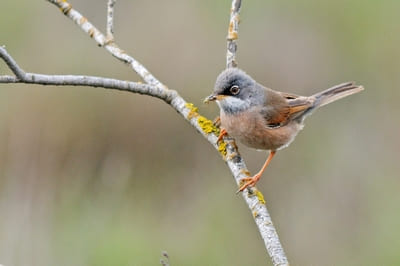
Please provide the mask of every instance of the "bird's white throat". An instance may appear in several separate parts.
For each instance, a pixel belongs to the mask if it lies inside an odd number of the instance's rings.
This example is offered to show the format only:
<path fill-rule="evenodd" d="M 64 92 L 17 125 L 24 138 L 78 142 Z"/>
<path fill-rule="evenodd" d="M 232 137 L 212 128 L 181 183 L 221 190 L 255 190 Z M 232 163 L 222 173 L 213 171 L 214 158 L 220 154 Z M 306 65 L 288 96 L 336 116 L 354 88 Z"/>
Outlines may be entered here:
<path fill-rule="evenodd" d="M 230 96 L 228 96 L 223 99 L 224 100 L 217 100 L 217 104 L 219 105 L 220 109 L 222 109 L 225 113 L 232 114 L 238 113 L 246 110 L 250 108 L 250 102 L 248 101 L 243 100 L 239 98 Z"/>

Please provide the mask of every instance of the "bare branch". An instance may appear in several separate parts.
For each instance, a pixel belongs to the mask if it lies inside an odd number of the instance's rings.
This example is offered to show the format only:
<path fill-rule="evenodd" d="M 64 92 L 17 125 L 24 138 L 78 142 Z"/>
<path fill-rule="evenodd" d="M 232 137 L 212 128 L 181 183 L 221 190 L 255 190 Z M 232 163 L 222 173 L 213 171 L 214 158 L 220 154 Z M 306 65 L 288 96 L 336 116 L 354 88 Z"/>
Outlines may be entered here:
<path fill-rule="evenodd" d="M 108 78 L 77 75 L 47 75 L 32 73 L 26 73 L 17 65 L 15 61 L 8 53 L 5 48 L 0 46 L 0 56 L 7 64 L 16 76 L 0 76 L 0 83 L 21 83 L 45 85 L 66 86 L 80 86 L 99 87 L 127 91 L 142 94 L 144 94 L 159 98 L 167 102 L 170 102 L 175 92 L 171 90 L 160 90 L 159 88 L 146 84 L 139 83 L 120 80 Z"/>
<path fill-rule="evenodd" d="M 63 86 L 77 86 L 100 87 L 108 89 L 112 89 L 142 94 L 151 96 L 170 102 L 171 98 L 171 93 L 166 93 L 157 89 L 158 88 L 147 84 L 134 82 L 130 82 L 121 80 L 108 78 L 91 76 L 73 75 L 48 75 L 33 73 L 26 73 L 22 80 L 12 76 L 0 76 L 0 83 L 20 83 L 44 85 Z"/>
<path fill-rule="evenodd" d="M 241 6 L 241 0 L 233 0 L 232 2 L 228 32 L 227 41 L 227 47 L 226 64 L 227 68 L 231 67 L 235 67 L 237 66 L 236 57 L 237 45 L 236 41 L 238 38 L 238 29 L 240 20 L 239 15 L 240 10 Z"/>
<path fill-rule="evenodd" d="M 114 35 L 113 37 L 114 31 L 114 25 L 113 21 L 114 15 L 114 6 L 116 2 L 116 0 L 108 0 L 107 9 L 107 33 L 106 38 L 108 43 L 114 41 Z"/>

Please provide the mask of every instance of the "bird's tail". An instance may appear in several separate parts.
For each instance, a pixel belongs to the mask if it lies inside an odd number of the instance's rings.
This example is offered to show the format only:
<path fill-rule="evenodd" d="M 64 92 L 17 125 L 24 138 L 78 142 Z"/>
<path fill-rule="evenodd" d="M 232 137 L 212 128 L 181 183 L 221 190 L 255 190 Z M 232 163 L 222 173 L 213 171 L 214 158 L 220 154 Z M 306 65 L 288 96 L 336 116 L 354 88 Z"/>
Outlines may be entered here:
<path fill-rule="evenodd" d="M 338 85 L 337 85 L 328 89 L 313 95 L 315 99 L 312 109 L 316 109 L 323 106 L 340 99 L 359 92 L 363 90 L 364 90 L 363 86 L 355 85 L 354 82 L 347 82 L 349 83 L 345 83 Z"/>

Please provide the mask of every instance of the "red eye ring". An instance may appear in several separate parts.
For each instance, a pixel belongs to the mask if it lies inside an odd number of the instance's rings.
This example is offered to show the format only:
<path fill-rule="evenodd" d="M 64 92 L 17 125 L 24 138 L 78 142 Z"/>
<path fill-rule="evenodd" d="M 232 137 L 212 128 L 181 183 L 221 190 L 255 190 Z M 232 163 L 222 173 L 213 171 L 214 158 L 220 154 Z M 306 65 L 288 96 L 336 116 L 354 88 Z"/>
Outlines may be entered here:
<path fill-rule="evenodd" d="M 237 95 L 240 91 L 240 90 L 239 86 L 235 85 L 233 85 L 232 87 L 231 85 L 230 92 L 232 95 Z"/>

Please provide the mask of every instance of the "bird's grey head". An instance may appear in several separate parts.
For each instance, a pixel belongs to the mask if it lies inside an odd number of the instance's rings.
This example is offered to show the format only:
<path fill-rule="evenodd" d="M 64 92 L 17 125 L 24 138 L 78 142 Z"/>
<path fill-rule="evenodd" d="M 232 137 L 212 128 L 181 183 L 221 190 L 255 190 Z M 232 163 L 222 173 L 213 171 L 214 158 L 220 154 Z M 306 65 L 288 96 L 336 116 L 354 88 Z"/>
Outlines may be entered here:
<path fill-rule="evenodd" d="M 214 93 L 206 98 L 205 102 L 216 100 L 221 109 L 227 113 L 237 113 L 246 110 L 253 105 L 258 104 L 258 101 L 263 97 L 259 97 L 261 92 L 257 89 L 257 84 L 254 79 L 253 79 L 243 71 L 237 68 L 228 68 L 218 75 L 213 92 Z"/>

